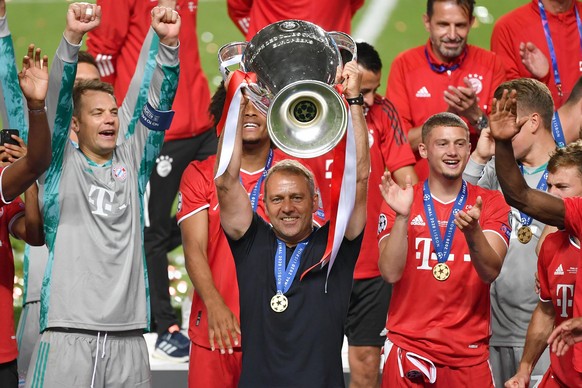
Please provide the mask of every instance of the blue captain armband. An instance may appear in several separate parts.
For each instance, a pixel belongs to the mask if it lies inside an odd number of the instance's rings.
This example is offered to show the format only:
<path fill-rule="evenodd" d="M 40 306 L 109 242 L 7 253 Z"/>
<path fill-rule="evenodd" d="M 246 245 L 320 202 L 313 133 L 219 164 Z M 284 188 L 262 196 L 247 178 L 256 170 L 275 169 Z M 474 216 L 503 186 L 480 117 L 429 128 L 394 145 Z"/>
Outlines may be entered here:
<path fill-rule="evenodd" d="M 144 105 L 139 121 L 146 127 L 151 130 L 158 131 L 166 131 L 170 126 L 174 116 L 175 111 L 162 111 L 154 109 L 148 102 Z"/>

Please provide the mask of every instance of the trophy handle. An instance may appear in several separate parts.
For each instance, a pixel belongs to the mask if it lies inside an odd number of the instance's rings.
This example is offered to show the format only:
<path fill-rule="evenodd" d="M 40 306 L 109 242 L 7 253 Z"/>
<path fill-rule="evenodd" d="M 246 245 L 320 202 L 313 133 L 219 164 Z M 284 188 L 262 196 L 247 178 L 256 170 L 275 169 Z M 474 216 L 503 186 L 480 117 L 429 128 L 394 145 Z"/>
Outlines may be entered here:
<path fill-rule="evenodd" d="M 357 60 L 357 47 L 355 42 L 350 35 L 343 32 L 333 31 L 328 33 L 331 38 L 333 39 L 337 46 L 339 50 L 344 50 L 350 53 L 352 57 L 351 60 Z"/>
<path fill-rule="evenodd" d="M 247 42 L 233 42 L 224 45 L 219 49 L 218 54 L 219 69 L 223 77 L 223 80 L 226 81 L 231 71 L 227 67 L 237 64 L 240 64 L 244 52 L 247 46 Z"/>

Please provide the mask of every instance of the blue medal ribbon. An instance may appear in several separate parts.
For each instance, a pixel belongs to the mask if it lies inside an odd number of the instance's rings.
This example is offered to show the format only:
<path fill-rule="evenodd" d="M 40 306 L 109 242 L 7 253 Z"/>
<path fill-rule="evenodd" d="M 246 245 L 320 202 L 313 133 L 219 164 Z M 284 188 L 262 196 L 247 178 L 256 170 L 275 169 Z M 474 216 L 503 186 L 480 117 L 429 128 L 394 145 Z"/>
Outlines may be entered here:
<path fill-rule="evenodd" d="M 309 241 L 300 242 L 295 248 L 287 267 L 285 267 L 286 251 L 286 244 L 277 238 L 277 243 L 278 245 L 275 257 L 274 273 L 276 282 L 277 294 L 285 294 L 289 289 L 296 275 L 299 265 L 301 257 Z"/>
<path fill-rule="evenodd" d="M 462 186 L 456 199 L 446 227 L 444 240 L 441 236 L 438 220 L 435 212 L 432 198 L 427 180 L 424 184 L 423 189 L 423 200 L 425 212 L 428 222 L 429 229 L 439 264 L 447 261 L 449 256 L 456 227 L 454 220 L 455 215 L 464 207 L 467 197 L 467 186 L 464 180 L 462 182 Z"/>
<path fill-rule="evenodd" d="M 458 62 L 453 65 L 449 66 L 443 65 L 437 65 L 431 62 L 427 48 L 425 46 L 425 55 L 428 63 L 431 69 L 437 73 L 443 73 L 446 71 L 453 71 L 460 67 L 460 66 L 464 59 L 466 55 L 466 51 L 467 49 L 464 50 L 463 54 L 461 54 L 461 58 Z"/>
<path fill-rule="evenodd" d="M 555 111 L 553 115 L 552 122 L 551 121 L 552 134 L 554 139 L 557 146 L 557 147 L 562 148 L 566 146 L 566 142 L 559 115 L 557 111 Z"/>
<path fill-rule="evenodd" d="M 548 172 L 546 168 L 545 170 L 537 185 L 536 189 L 538 190 L 545 191 L 547 190 L 547 182 Z M 520 222 L 522 226 L 530 226 L 533 220 L 532 217 L 520 211 Z M 519 165 L 522 175 L 524 174 L 524 169 L 522 164 L 519 164 Z"/>
<path fill-rule="evenodd" d="M 561 80 L 558 69 L 557 59 L 551 35 L 547 16 L 544 5 L 541 0 L 538 0 L 538 6 L 541 18 L 543 28 L 548 47 L 551 60 L 555 83 L 558 90 L 559 97 L 563 95 L 561 87 Z M 576 4 L 574 6 L 575 13 L 579 34 L 581 50 L 582 52 L 582 24 Z"/>
<path fill-rule="evenodd" d="M 256 211 L 258 204 L 258 200 L 261 188 L 262 183 L 268 172 L 272 164 L 273 158 L 274 153 L 272 148 L 271 148 L 268 155 L 264 169 L 255 186 L 249 195 L 253 211 Z"/>

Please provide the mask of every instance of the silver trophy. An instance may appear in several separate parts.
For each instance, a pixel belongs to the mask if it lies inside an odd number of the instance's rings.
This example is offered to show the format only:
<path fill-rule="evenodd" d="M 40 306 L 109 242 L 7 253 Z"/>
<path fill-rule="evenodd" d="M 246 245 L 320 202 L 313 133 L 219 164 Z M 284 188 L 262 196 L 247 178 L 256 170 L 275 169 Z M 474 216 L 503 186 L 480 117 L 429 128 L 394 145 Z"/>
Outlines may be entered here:
<path fill-rule="evenodd" d="M 343 67 L 341 50 L 356 60 L 356 44 L 350 36 L 341 32 L 327 32 L 315 24 L 299 20 L 286 20 L 266 26 L 256 34 L 250 42 L 233 42 L 222 47 L 219 51 L 218 56 L 221 71 L 225 80 L 230 72 L 228 67 L 237 64 L 245 72 L 256 73 L 257 83 L 247 86 L 246 94 L 258 109 L 266 114 L 268 132 L 273 143 L 284 152 L 295 157 L 304 158 L 312 158 L 325 154 L 336 146 L 343 136 L 347 128 L 348 112 L 342 98 L 335 89 L 336 75 Z"/>

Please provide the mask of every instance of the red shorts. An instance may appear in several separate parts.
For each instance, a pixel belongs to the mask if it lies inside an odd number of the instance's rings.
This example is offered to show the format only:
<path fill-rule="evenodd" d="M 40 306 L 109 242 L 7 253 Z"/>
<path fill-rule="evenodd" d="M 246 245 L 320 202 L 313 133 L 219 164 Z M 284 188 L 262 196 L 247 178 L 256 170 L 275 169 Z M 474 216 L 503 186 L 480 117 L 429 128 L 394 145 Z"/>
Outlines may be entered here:
<path fill-rule="evenodd" d="M 435 364 L 436 370 L 436 379 L 434 383 L 430 383 L 429 378 L 420 372 L 418 368 L 407 360 L 406 357 L 399 357 L 398 352 L 398 348 L 395 344 L 390 351 L 385 363 L 382 376 L 382 388 L 410 387 L 417 388 L 421 387 L 442 388 L 464 388 L 468 386 L 479 388 L 485 387 L 490 388 L 494 387 L 493 378 L 488 360 L 478 365 L 468 367 L 454 368 Z"/>
<path fill-rule="evenodd" d="M 191 388 L 203 387 L 208 388 L 216 387 L 217 388 L 234 388 L 238 386 L 241 371 L 242 355 L 240 348 L 234 350 L 234 354 L 221 354 L 219 350 L 211 351 L 210 349 L 191 343 L 188 379 L 188 386 Z"/>

